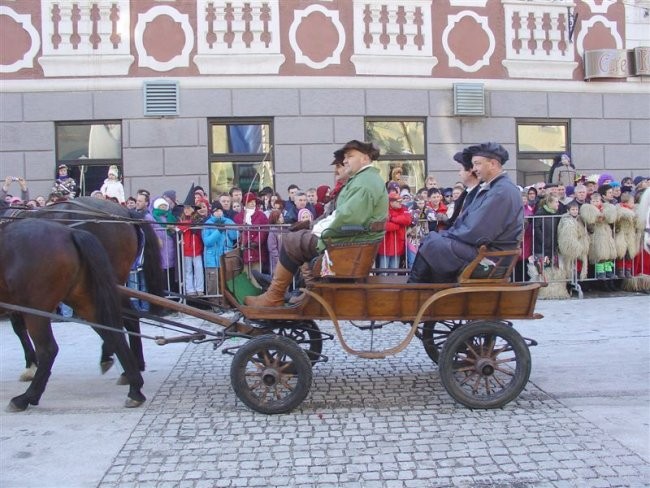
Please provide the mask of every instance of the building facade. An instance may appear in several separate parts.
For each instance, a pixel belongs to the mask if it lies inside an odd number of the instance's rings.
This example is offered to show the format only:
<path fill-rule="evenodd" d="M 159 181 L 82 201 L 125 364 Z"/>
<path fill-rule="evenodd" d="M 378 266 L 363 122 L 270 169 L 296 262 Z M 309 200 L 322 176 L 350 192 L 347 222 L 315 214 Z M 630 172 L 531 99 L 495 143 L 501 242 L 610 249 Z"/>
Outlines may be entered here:
<path fill-rule="evenodd" d="M 544 179 L 555 155 L 569 151 L 580 174 L 609 172 L 617 178 L 650 174 L 650 0 L 149 0 L 0 0 L 0 176 L 25 176 L 34 195 L 49 193 L 58 164 L 67 163 L 86 194 L 100 187 L 109 165 L 119 165 L 128 195 L 143 187 L 155 193 L 174 188 L 181 194 L 193 181 L 215 194 L 237 184 L 245 190 L 269 185 L 284 195 L 289 184 L 296 183 L 303 188 L 332 183 L 331 153 L 351 138 L 373 140 L 383 151 L 378 165 L 387 180 L 393 167 L 402 166 L 404 181 L 417 190 L 431 174 L 445 187 L 456 181 L 458 168 L 451 156 L 465 145 L 490 140 L 502 143 L 512 155 L 506 167 L 521 186 Z"/>

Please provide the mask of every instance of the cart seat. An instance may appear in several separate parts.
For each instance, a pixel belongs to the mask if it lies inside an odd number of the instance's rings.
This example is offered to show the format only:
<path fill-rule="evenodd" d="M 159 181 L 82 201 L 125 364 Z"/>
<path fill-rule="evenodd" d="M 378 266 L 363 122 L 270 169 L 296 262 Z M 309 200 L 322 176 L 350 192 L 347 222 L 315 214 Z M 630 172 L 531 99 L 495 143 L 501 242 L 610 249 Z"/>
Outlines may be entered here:
<path fill-rule="evenodd" d="M 381 241 L 376 242 L 358 243 L 329 243 L 326 249 L 327 255 L 331 263 L 330 268 L 334 274 L 326 277 L 321 276 L 323 261 L 325 255 L 324 253 L 315 258 L 312 263 L 312 270 L 314 278 L 320 278 L 352 280 L 365 280 L 369 275 L 374 263 Z"/>
<path fill-rule="evenodd" d="M 458 283 L 499 283 L 508 282 L 511 277 L 513 269 L 517 262 L 521 252 L 522 251 L 518 243 L 513 249 L 501 250 L 491 250 L 485 245 L 480 246 L 477 257 L 459 274 L 458 279 Z"/>

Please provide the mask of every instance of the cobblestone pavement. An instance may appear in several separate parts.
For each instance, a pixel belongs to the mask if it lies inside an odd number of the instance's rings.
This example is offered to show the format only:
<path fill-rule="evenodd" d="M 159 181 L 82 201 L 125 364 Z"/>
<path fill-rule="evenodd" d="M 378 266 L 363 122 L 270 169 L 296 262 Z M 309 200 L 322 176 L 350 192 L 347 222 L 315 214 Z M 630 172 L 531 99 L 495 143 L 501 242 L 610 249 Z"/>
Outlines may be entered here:
<path fill-rule="evenodd" d="M 230 358 L 212 350 L 211 344 L 189 345 L 154 398 L 147 404 L 145 413 L 99 484 L 100 488 L 133 487 L 233 487 L 237 486 L 362 487 L 645 487 L 650 479 L 649 462 L 531 382 L 519 398 L 503 409 L 474 412 L 455 403 L 443 388 L 436 367 L 426 355 L 419 341 L 415 341 L 399 356 L 378 361 L 359 359 L 345 354 L 336 341 L 326 341 L 323 351 L 331 361 L 316 365 L 311 393 L 300 407 L 288 415 L 267 416 L 250 411 L 237 400 L 229 381 Z M 394 324 L 377 332 L 373 338 L 376 349 L 402 338 L 406 327 Z M 358 348 L 367 348 L 371 333 L 348 326 L 343 331 Z M 330 324 L 322 329 L 332 333 Z"/>

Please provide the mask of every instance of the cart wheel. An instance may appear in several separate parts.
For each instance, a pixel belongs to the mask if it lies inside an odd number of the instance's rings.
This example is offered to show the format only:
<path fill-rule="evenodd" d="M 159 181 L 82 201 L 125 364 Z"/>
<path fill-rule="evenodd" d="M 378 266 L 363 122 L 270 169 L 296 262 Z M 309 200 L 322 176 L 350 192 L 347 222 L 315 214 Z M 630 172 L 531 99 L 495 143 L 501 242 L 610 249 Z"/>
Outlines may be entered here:
<path fill-rule="evenodd" d="M 232 386 L 238 398 L 251 409 L 265 414 L 276 414 L 289 412 L 301 404 L 309 392 L 312 380 L 312 371 L 310 362 L 305 351 L 292 340 L 285 337 L 273 335 L 263 335 L 250 340 L 238 349 L 233 358 L 230 373 Z"/>
<path fill-rule="evenodd" d="M 322 334 L 316 322 L 312 321 L 302 321 L 288 327 L 273 328 L 273 332 L 278 335 L 289 338 L 301 347 L 305 351 L 313 366 L 321 357 L 323 345 L 323 339 Z"/>
<path fill-rule="evenodd" d="M 425 322 L 422 327 L 421 339 L 425 350 L 427 354 L 433 362 L 437 364 L 439 359 L 440 350 L 450 334 L 453 331 L 460 326 L 465 324 L 469 321 L 463 320 L 445 320 L 443 321 L 435 321 Z"/>
<path fill-rule="evenodd" d="M 440 356 L 440 374 L 442 382 L 449 394 L 458 402 L 470 408 L 481 408 L 485 409 L 502 407 L 517 397 L 524 388 L 529 378 L 531 367 L 530 353 L 527 345 L 519 333 L 511 327 L 499 322 L 482 321 L 465 325 L 452 332 L 443 346 Z"/>

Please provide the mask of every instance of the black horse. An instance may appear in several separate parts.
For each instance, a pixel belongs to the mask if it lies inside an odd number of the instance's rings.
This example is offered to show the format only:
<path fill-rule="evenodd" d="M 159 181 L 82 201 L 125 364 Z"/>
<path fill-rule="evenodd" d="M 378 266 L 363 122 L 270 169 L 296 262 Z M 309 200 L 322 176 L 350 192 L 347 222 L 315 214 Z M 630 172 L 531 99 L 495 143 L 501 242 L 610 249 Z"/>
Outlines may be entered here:
<path fill-rule="evenodd" d="M 68 227 L 58 223 L 33 219 L 23 220 L 4 224 L 0 230 L 0 301 L 45 312 L 52 312 L 59 302 L 63 302 L 74 308 L 77 315 L 84 320 L 105 326 L 116 331 L 95 328 L 107 347 L 114 351 L 123 367 L 130 387 L 126 407 L 136 407 L 143 403 L 145 398 L 141 391 L 143 380 L 136 361 L 129 348 L 124 336 L 119 295 L 113 265 L 99 240 L 91 233 Z M 23 394 L 15 397 L 9 402 L 9 411 L 23 411 L 30 405 L 38 405 L 50 375 L 52 366 L 58 351 L 58 346 L 53 335 L 50 318 L 23 312 L 22 323 L 34 343 L 37 366 L 32 382 Z"/>
<path fill-rule="evenodd" d="M 129 210 L 114 202 L 87 197 L 81 197 L 73 200 L 58 202 L 43 209 L 20 212 L 12 211 L 12 218 L 30 217 L 58 221 L 92 233 L 102 244 L 113 267 L 116 283 L 123 284 L 127 282 L 131 268 L 139 252 L 143 251 L 143 269 L 147 291 L 158 296 L 164 296 L 164 276 L 160 264 L 160 249 L 158 239 L 150 224 L 138 218 Z M 12 326 L 23 347 L 27 370 L 21 376 L 22 380 L 29 381 L 37 363 L 37 358 L 20 314 L 11 314 Z M 141 338 L 132 334 L 128 340 L 141 372 L 145 370 L 145 364 Z M 108 344 L 104 342 L 100 362 L 104 372 L 113 364 L 112 356 L 115 351 L 111 350 Z M 140 327 L 138 318 L 128 317 L 124 319 L 124 327 L 131 332 L 140 334 Z M 131 308 L 130 300 L 124 296 L 121 306 Z M 155 312 L 156 308 L 152 306 L 151 312 Z"/>

